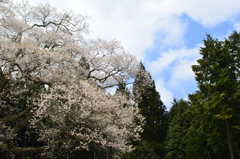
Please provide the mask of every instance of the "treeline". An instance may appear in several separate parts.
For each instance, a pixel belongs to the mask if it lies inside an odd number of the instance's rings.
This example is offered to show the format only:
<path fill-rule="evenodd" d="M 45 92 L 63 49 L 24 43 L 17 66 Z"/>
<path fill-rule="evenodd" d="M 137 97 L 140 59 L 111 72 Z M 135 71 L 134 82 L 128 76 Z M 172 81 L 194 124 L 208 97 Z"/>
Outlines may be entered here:
<path fill-rule="evenodd" d="M 59 12 L 49 5 L 40 4 L 32 7 L 26 0 L 21 3 L 9 1 L 0 1 L 0 155 L 2 159 L 19 158 L 23 159 L 28 158 L 34 159 L 43 158 L 86 158 L 101 159 L 105 158 L 140 159 L 200 159 L 211 158 L 228 159 L 240 158 L 240 86 L 239 82 L 240 50 L 240 33 L 235 31 L 228 37 L 222 41 L 214 40 L 209 34 L 204 41 L 204 46 L 199 49 L 202 57 L 192 69 L 195 74 L 199 90 L 189 96 L 189 101 L 174 99 L 170 111 L 168 111 L 156 89 L 154 81 L 142 63 L 137 61 L 133 55 L 126 53 L 118 41 L 108 41 L 101 39 L 86 39 L 83 35 L 88 33 L 88 25 L 85 16 L 73 14 L 69 11 Z M 108 89 L 117 91 L 109 93 Z"/>
<path fill-rule="evenodd" d="M 143 87 L 141 96 L 137 96 L 136 102 L 141 113 L 146 119 L 146 123 L 143 127 L 143 132 L 141 135 L 141 141 L 136 144 L 135 149 L 123 158 L 138 158 L 142 159 L 146 158 L 157 159 L 157 158 L 170 159 L 228 159 L 240 158 L 240 96 L 240 32 L 234 31 L 231 35 L 221 41 L 214 39 L 208 34 L 204 42 L 204 46 L 200 48 L 200 52 L 201 58 L 197 60 L 198 64 L 192 66 L 198 86 L 198 90 L 194 94 L 189 94 L 189 100 L 177 99 L 173 100 L 171 109 L 167 112 L 156 90 L 153 81 L 150 87 Z M 134 82 L 134 86 L 138 85 L 138 89 L 145 84 L 146 76 L 152 77 L 150 75 L 140 76 L 138 74 Z M 146 71 L 142 65 L 141 69 Z M 134 87 L 133 88 L 133 93 L 135 92 Z"/>
<path fill-rule="evenodd" d="M 239 92 L 240 84 L 240 32 L 234 31 L 230 36 L 221 41 L 214 39 L 208 34 L 207 37 L 204 41 L 204 46 L 200 48 L 201 59 L 197 60 L 198 65 L 193 65 L 192 69 L 195 75 L 199 90 L 194 93 L 189 95 L 189 101 L 182 101 L 184 100 L 175 101 L 169 113 L 169 119 L 170 123 L 166 143 L 166 158 L 207 158 L 232 159 L 240 157 L 240 142 L 239 137 L 240 133 L 239 129 L 240 117 L 240 90 Z"/>
<path fill-rule="evenodd" d="M 168 127 L 164 142 L 159 142 L 164 144 L 163 153 L 155 158 L 184 159 L 203 159 L 207 158 L 232 159 L 240 157 L 240 139 L 239 141 L 240 129 L 240 90 L 239 92 L 240 84 L 240 33 L 235 30 L 231 35 L 222 41 L 212 38 L 209 34 L 204 41 L 204 46 L 200 48 L 201 59 L 197 60 L 198 64 L 191 67 L 195 75 L 199 90 L 193 94 L 189 94 L 189 102 L 182 99 L 178 100 L 175 99 L 171 108 L 167 115 L 167 123 Z"/>
<path fill-rule="evenodd" d="M 150 121 L 146 120 L 147 126 L 145 125 L 142 137 L 143 139 L 137 147 L 132 153 L 137 156 L 127 158 L 142 158 L 187 159 L 210 159 L 214 158 L 223 159 L 230 158 L 228 159 L 240 158 L 240 124 L 240 88 L 240 33 L 235 30 L 230 36 L 221 41 L 214 39 L 208 34 L 207 37 L 204 41 L 204 46 L 200 48 L 201 58 L 197 60 L 198 64 L 192 66 L 199 89 L 194 93 L 189 95 L 189 100 L 186 101 L 182 99 L 178 100 L 174 99 L 173 104 L 169 112 L 161 113 L 154 109 L 155 107 L 153 97 L 143 98 L 142 96 L 142 102 L 138 102 L 139 110 L 146 119 L 153 119 Z M 145 114 L 145 112 L 149 107 L 153 108 L 151 114 Z M 144 151 L 142 147 L 147 148 L 147 144 L 143 141 L 147 141 L 150 147 L 146 149 L 154 151 Z M 152 138 L 145 138 L 144 132 L 147 132 Z M 157 122 L 155 122 L 154 117 L 158 117 L 159 124 L 156 129 Z M 159 137 L 152 135 L 159 130 Z M 159 103 L 158 111 L 162 109 Z M 148 154 L 144 154 L 143 152 L 149 152 Z M 149 127 L 151 131 L 149 133 Z"/>

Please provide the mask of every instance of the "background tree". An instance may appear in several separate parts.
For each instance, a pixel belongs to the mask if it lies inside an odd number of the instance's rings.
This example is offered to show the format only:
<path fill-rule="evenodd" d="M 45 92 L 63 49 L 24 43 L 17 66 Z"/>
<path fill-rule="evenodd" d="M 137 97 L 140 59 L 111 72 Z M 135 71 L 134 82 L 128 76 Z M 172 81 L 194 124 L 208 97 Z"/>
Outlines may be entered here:
<path fill-rule="evenodd" d="M 167 128 L 168 128 L 166 107 L 161 100 L 159 94 L 156 90 L 155 84 L 151 77 L 150 73 L 146 71 L 142 63 L 140 63 L 140 67 L 139 72 L 138 72 L 134 81 L 133 87 L 133 91 L 134 99 L 136 103 L 139 110 L 139 113 L 144 117 L 146 122 L 144 126 L 143 127 L 143 132 L 141 135 L 142 140 L 149 142 L 152 146 L 154 150 L 159 156 L 163 156 L 164 154 L 164 145 L 166 134 Z"/>
<path fill-rule="evenodd" d="M 178 100 L 174 99 L 173 104 L 169 112 L 168 116 L 169 124 L 169 128 L 167 132 L 166 143 L 165 149 L 166 151 L 166 158 L 170 158 L 168 159 L 174 158 L 178 159 L 186 158 L 185 152 L 187 139 L 186 135 L 191 122 L 191 118 L 189 118 L 189 112 L 190 106 L 188 101 L 184 101 L 183 99 Z"/>
<path fill-rule="evenodd" d="M 159 159 L 160 157 L 155 151 L 153 145 L 149 142 L 144 140 L 137 143 L 139 144 L 135 146 L 133 151 L 129 153 L 125 153 L 125 154 L 121 156 L 121 159 Z"/>
<path fill-rule="evenodd" d="M 217 154 L 219 158 L 230 158 L 239 157 L 239 141 L 237 136 L 239 136 L 239 117 L 239 106 L 240 102 L 239 93 L 239 62 L 240 64 L 239 58 L 240 34 L 237 32 L 233 32 L 228 38 L 223 41 L 219 41 L 214 39 L 209 35 L 207 35 L 207 39 L 203 41 L 205 46 L 200 49 L 200 53 L 202 56 L 202 58 L 198 60 L 198 65 L 194 65 L 192 68 L 196 76 L 196 81 L 198 82 L 199 92 L 195 94 L 196 98 L 200 101 L 195 103 L 195 110 L 198 111 L 200 122 L 201 120 L 201 125 L 204 129 L 204 132 L 208 134 L 207 142 L 211 147 L 215 154 Z M 227 153 L 227 146 L 229 151 Z"/>

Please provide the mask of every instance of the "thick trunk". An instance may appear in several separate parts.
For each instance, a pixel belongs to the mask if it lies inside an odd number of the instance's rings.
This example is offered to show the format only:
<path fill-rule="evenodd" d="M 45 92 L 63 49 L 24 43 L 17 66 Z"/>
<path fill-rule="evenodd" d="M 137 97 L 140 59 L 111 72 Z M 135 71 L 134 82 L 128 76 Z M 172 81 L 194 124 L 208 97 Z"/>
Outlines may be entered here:
<path fill-rule="evenodd" d="M 226 123 L 227 135 L 229 148 L 230 154 L 231 159 L 234 159 L 234 155 L 232 143 L 231 134 L 229 129 L 229 125 L 227 120 L 224 122 Z"/>

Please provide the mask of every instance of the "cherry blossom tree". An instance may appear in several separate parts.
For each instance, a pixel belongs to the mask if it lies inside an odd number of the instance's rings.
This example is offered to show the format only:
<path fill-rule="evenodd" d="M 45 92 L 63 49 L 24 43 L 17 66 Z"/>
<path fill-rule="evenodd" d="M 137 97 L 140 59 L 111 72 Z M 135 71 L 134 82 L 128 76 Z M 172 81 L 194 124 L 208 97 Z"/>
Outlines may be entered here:
<path fill-rule="evenodd" d="M 109 42 L 102 39 L 88 39 L 84 38 L 84 34 L 88 33 L 88 25 L 86 22 L 87 17 L 82 15 L 75 14 L 70 11 L 59 12 L 54 8 L 49 5 L 40 4 L 36 6 L 30 6 L 28 2 L 17 3 L 10 1 L 0 2 L 0 113 L 0 151 L 12 153 L 26 153 L 41 152 L 50 155 L 59 150 L 64 150 L 68 153 L 76 150 L 89 149 L 89 145 L 97 145 L 103 148 L 111 147 L 124 152 L 132 149 L 127 144 L 127 139 L 130 135 L 137 139 L 141 128 L 135 125 L 133 120 L 138 117 L 142 122 L 142 117 L 138 114 L 137 110 L 132 107 L 133 103 L 120 94 L 111 95 L 106 92 L 105 88 L 113 87 L 119 84 L 120 81 L 129 81 L 134 78 L 138 69 L 138 62 L 134 56 L 125 52 L 119 41 L 113 40 Z"/>
<path fill-rule="evenodd" d="M 93 87 L 86 81 L 81 81 L 77 84 L 74 84 L 70 86 L 62 85 L 58 85 L 50 89 L 50 94 L 42 94 L 40 99 L 39 108 L 36 112 L 36 116 L 31 121 L 31 126 L 35 127 L 42 123 L 41 120 L 47 118 L 51 119 L 49 127 L 48 123 L 43 125 L 43 128 L 40 132 L 41 140 L 48 142 L 50 148 L 60 144 L 63 145 L 63 150 L 88 149 L 89 145 L 93 143 L 104 148 L 108 147 L 112 147 L 124 152 L 131 150 L 131 146 L 127 145 L 127 140 L 130 135 L 138 139 L 138 133 L 133 133 L 141 131 L 141 127 L 136 125 L 132 122 L 136 116 L 134 112 L 135 110 L 131 105 L 132 103 L 123 96 L 117 95 L 116 96 L 108 95 L 103 91 Z M 123 105 L 127 105 L 130 107 L 123 107 Z M 54 122 L 54 126 L 50 125 Z"/>

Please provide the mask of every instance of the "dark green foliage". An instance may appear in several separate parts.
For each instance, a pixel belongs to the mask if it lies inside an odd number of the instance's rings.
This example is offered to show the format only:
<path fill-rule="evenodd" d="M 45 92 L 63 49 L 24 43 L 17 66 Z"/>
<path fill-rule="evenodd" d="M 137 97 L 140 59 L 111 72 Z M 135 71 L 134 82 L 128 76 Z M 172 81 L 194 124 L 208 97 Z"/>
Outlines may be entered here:
<path fill-rule="evenodd" d="M 240 138 L 239 140 L 240 133 L 239 129 L 240 117 L 240 91 L 239 79 L 240 53 L 240 33 L 234 31 L 229 37 L 222 41 L 217 40 L 208 35 L 206 40 L 204 40 L 204 47 L 201 47 L 200 52 L 202 58 L 198 60 L 198 65 L 191 66 L 195 74 L 199 89 L 195 94 L 189 95 L 190 105 L 186 102 L 182 100 L 178 101 L 174 100 L 173 106 L 169 113 L 169 127 L 166 144 L 166 158 L 179 158 L 196 159 L 209 158 L 232 159 L 240 157 Z"/>
<path fill-rule="evenodd" d="M 147 141 L 151 145 L 152 145 L 154 150 L 159 156 L 163 156 L 164 152 L 164 146 L 166 134 L 168 126 L 167 117 L 167 113 L 166 108 L 162 101 L 161 101 L 159 93 L 156 90 L 155 84 L 150 75 L 145 69 L 142 63 L 141 63 L 139 72 L 138 73 L 134 82 L 133 89 L 134 97 L 141 114 L 145 117 L 146 124 L 143 127 L 144 131 L 141 135 L 141 139 Z"/>
<path fill-rule="evenodd" d="M 152 145 L 148 142 L 143 140 L 144 141 L 139 142 L 139 143 L 132 152 L 128 153 L 125 154 L 121 156 L 121 159 L 159 159 L 160 157 L 161 156 L 157 155 Z"/>
<path fill-rule="evenodd" d="M 204 144 L 204 132 L 203 132 L 200 130 L 195 128 L 193 125 L 188 128 L 186 136 L 186 139 L 185 144 L 186 142 L 185 153 L 186 159 L 200 159 L 204 158 L 205 159 L 212 158 L 209 154 L 208 150 L 206 149 L 209 148 L 205 145 Z"/>
<path fill-rule="evenodd" d="M 169 129 L 167 133 L 167 139 L 165 148 L 166 152 L 166 158 L 172 159 L 172 158 L 176 159 L 187 158 L 185 157 L 186 137 L 186 133 L 187 133 L 190 122 L 187 115 L 189 108 L 189 103 L 186 101 L 182 100 L 182 99 L 178 101 L 175 98 L 173 104 L 173 105 L 170 110 L 169 115 Z"/>
<path fill-rule="evenodd" d="M 229 158 L 233 159 L 235 157 L 239 158 L 239 139 L 240 133 L 238 129 L 240 120 L 239 121 L 240 107 L 239 85 L 240 47 L 240 34 L 237 32 L 233 32 L 231 36 L 223 41 L 214 40 L 209 34 L 204 42 L 204 46 L 200 50 L 202 58 L 198 60 L 198 65 L 194 65 L 192 68 L 196 76 L 196 80 L 198 84 L 200 91 L 193 95 L 196 100 L 195 101 L 193 106 L 199 118 L 201 127 L 206 134 L 206 143 L 210 146 L 212 151 L 220 158 Z"/>

